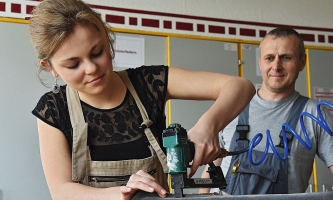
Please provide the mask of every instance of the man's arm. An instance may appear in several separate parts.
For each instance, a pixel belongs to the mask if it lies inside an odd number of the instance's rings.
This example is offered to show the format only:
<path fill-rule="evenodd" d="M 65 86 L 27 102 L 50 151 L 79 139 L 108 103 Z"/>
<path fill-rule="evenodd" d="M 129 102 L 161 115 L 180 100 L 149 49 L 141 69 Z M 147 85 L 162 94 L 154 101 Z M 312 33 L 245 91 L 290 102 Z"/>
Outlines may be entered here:
<path fill-rule="evenodd" d="M 209 165 L 206 165 L 205 168 L 202 173 L 201 178 L 210 178 L 209 176 L 209 172 L 208 174 L 207 172 Z M 210 188 L 200 188 L 199 191 L 199 193 L 208 193 L 210 192 Z M 215 166 L 220 166 L 222 162 L 222 158 L 219 158 L 214 161 Z M 333 170 L 333 168 L 330 169 Z M 333 167 L 332 165 L 331 167 Z M 333 171 L 332 172 L 333 174 Z"/>
<path fill-rule="evenodd" d="M 329 167 L 332 174 L 333 174 L 333 165 Z"/>

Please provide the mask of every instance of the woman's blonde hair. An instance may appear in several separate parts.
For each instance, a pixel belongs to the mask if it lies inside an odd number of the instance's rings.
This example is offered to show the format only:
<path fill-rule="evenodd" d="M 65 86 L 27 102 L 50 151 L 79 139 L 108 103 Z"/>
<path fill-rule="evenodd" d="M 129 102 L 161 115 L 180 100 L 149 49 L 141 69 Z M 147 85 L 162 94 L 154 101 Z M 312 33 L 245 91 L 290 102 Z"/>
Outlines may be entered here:
<path fill-rule="evenodd" d="M 39 59 L 50 63 L 49 61 L 50 57 L 54 54 L 60 45 L 73 31 L 77 25 L 83 25 L 89 23 L 94 25 L 101 34 L 102 40 L 104 44 L 106 52 L 109 52 L 110 59 L 114 59 L 114 34 L 105 22 L 101 18 L 100 14 L 95 11 L 82 1 L 80 0 L 44 0 L 33 9 L 29 25 L 30 40 L 35 49 Z M 38 66 L 37 76 L 40 82 L 44 84 L 39 74 L 44 70 L 48 70 L 42 66 Z"/>

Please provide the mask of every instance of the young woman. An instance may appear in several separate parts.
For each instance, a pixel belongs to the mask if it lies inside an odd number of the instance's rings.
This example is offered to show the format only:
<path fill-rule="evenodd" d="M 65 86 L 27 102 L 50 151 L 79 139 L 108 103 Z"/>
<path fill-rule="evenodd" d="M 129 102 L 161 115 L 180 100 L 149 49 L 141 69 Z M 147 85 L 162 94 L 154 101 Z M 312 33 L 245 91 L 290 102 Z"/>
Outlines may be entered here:
<path fill-rule="evenodd" d="M 196 153 L 189 176 L 193 175 L 199 166 L 212 162 L 220 152 L 218 132 L 243 110 L 255 93 L 252 83 L 242 78 L 223 74 L 195 71 L 175 67 L 159 66 L 145 66 L 126 70 L 125 74 L 113 70 L 113 61 L 114 53 L 112 32 L 101 19 L 99 14 L 80 0 L 44 0 L 35 8 L 30 19 L 29 29 L 31 41 L 37 52 L 40 62 L 39 73 L 43 70 L 50 71 L 57 81 L 59 76 L 67 85 L 59 87 L 56 82 L 54 90 L 43 95 L 32 113 L 37 117 L 41 159 L 48 186 L 53 199 L 130 199 L 137 190 L 155 192 L 163 198 L 166 194 L 165 165 L 165 156 L 154 138 L 161 138 L 162 131 L 167 127 L 164 112 L 165 102 L 171 99 L 216 100 L 210 109 L 205 112 L 194 126 L 188 132 L 189 139 L 194 142 Z"/>

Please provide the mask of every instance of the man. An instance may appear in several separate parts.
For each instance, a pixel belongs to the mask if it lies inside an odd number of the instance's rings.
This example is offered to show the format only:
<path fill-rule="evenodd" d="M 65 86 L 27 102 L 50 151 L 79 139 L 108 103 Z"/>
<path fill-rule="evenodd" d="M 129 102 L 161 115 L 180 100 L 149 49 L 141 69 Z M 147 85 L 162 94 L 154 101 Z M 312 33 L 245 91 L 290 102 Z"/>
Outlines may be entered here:
<path fill-rule="evenodd" d="M 226 192 L 233 195 L 252 194 L 279 193 L 300 193 L 306 191 L 312 171 L 313 162 L 316 154 L 323 160 L 333 174 L 333 138 L 319 125 L 309 117 L 305 116 L 304 118 L 305 131 L 301 127 L 298 115 L 302 112 L 306 112 L 311 114 L 318 118 L 318 114 L 316 109 L 317 101 L 303 97 L 295 90 L 295 83 L 300 71 L 304 70 L 306 59 L 305 50 L 303 41 L 300 36 L 295 30 L 288 28 L 276 28 L 271 31 L 265 36 L 260 45 L 259 66 L 261 71 L 263 83 L 261 87 L 251 101 L 248 108 L 228 125 L 220 134 L 220 142 L 222 147 L 231 151 L 241 150 L 247 148 L 256 134 L 263 133 L 263 138 L 259 145 L 255 147 L 252 154 L 253 158 L 249 160 L 247 152 L 236 156 L 216 160 L 215 164 L 221 166 L 227 182 L 227 187 Z M 283 122 L 291 123 L 293 120 L 293 130 L 304 139 L 304 132 L 308 134 L 313 149 L 307 150 L 294 135 L 290 129 L 284 131 L 288 139 L 288 145 L 284 144 L 280 136 Z M 257 163 L 261 158 L 266 146 L 266 130 L 269 129 L 271 138 L 279 156 L 283 158 L 286 155 L 284 151 L 286 147 L 290 156 L 284 161 L 280 161 L 269 146 L 268 154 L 265 160 L 257 166 L 250 163 L 250 161 Z M 323 105 L 321 108 L 325 120 L 332 131 L 333 127 L 333 117 Z M 201 177 L 209 177 L 205 169 Z M 201 189 L 200 192 L 208 192 L 207 189 Z M 249 128 L 249 132 L 239 131 Z M 238 133 L 236 130 L 236 125 L 243 125 L 238 127 Z"/>

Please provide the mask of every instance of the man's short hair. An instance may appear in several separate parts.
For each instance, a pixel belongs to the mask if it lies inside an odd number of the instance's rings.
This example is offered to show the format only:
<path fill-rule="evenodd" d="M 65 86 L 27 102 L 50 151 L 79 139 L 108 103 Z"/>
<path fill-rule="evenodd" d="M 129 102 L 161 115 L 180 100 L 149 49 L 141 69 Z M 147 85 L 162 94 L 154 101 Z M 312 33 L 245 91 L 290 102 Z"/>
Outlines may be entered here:
<path fill-rule="evenodd" d="M 301 60 L 305 54 L 305 51 L 304 42 L 302 38 L 298 32 L 291 28 L 285 27 L 278 27 L 268 32 L 264 38 L 264 40 L 267 36 L 284 37 L 285 37 L 293 35 L 297 37 L 299 42 L 299 56 Z"/>

